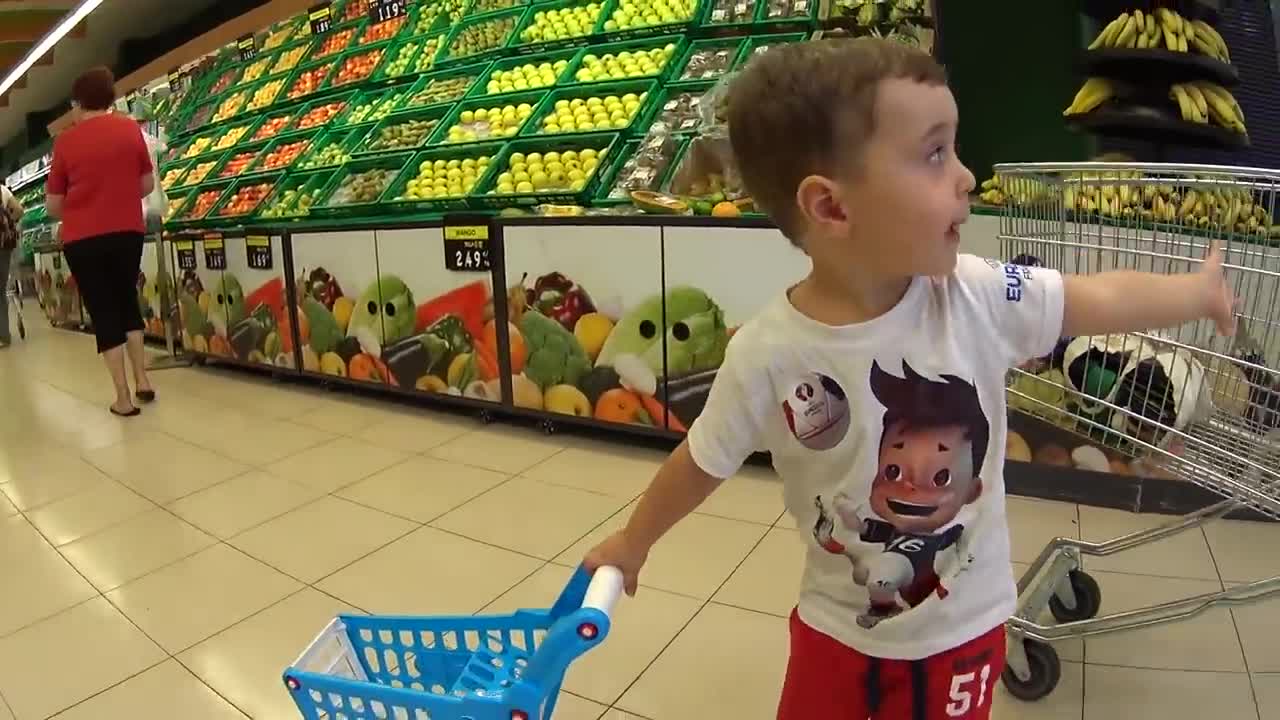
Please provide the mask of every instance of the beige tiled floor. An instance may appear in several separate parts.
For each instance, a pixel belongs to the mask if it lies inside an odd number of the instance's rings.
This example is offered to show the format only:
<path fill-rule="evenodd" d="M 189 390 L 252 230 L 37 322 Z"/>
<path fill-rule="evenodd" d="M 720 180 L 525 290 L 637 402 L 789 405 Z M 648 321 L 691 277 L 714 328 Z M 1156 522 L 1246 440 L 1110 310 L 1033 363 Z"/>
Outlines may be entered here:
<path fill-rule="evenodd" d="M 41 330 L 0 357 L 0 720 L 285 719 L 298 716 L 279 675 L 329 618 L 340 612 L 443 614 L 495 613 L 550 604 L 587 546 L 623 521 L 662 458 L 659 452 L 569 435 L 547 436 L 508 425 L 484 427 L 466 418 L 213 369 L 178 370 L 155 374 L 161 400 L 135 421 L 107 416 L 101 373 L 87 337 Z M 654 551 L 638 598 L 622 601 L 610 640 L 572 667 L 556 713 L 557 720 L 765 720 L 773 715 L 786 658 L 786 620 L 800 575 L 804 532 L 783 511 L 777 482 L 768 471 L 752 467 L 730 482 Z M 1022 703 L 997 690 L 994 715 L 1000 720 L 1102 720 L 1135 718 L 1269 720 L 1280 718 L 1280 599 L 1242 607 L 1213 609 L 1187 622 L 1059 645 L 1064 671 L 1056 693 L 1036 704 Z M 1280 570 L 1280 526 L 1222 522 L 1125 555 L 1086 561 L 1103 587 L 1105 610 L 1117 612 L 1267 577 Z M 1147 527 L 1160 518 L 1024 499 L 1009 500 L 1015 564 L 1028 562 L 1056 535 L 1101 539 Z"/>

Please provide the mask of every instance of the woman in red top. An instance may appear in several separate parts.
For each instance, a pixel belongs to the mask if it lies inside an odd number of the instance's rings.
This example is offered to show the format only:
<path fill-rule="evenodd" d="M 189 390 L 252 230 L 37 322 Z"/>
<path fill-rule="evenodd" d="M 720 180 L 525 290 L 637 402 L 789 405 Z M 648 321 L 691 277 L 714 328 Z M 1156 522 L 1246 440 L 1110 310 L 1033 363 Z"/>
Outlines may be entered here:
<path fill-rule="evenodd" d="M 126 348 L 139 400 L 148 402 L 156 396 L 147 376 L 143 342 L 143 324 L 136 291 L 145 230 L 142 199 L 154 189 L 153 165 L 139 125 L 131 118 L 110 112 L 115 99 L 114 76 L 106 67 L 90 69 L 76 80 L 71 91 L 76 122 L 56 137 L 47 188 L 46 212 L 62 221 L 60 233 L 66 259 L 93 324 L 98 349 L 110 373 L 117 395 L 110 411 L 121 416 L 135 416 L 141 411 L 133 404 L 125 369 Z"/>

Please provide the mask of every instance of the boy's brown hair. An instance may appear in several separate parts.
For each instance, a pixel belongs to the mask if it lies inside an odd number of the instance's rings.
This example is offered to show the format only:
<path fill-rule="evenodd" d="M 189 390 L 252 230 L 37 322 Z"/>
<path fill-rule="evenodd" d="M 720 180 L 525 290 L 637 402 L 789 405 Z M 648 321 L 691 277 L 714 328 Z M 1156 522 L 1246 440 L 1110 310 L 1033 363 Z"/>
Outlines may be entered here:
<path fill-rule="evenodd" d="M 778 46 L 751 61 L 730 87 L 727 117 L 732 148 L 745 188 L 792 242 L 801 248 L 802 222 L 795 196 L 801 180 L 812 174 L 832 175 L 858 158 L 875 128 L 875 100 L 880 82 L 887 79 L 908 79 L 933 85 L 946 84 L 945 70 L 927 53 L 894 41 L 871 38 L 819 40 Z"/>

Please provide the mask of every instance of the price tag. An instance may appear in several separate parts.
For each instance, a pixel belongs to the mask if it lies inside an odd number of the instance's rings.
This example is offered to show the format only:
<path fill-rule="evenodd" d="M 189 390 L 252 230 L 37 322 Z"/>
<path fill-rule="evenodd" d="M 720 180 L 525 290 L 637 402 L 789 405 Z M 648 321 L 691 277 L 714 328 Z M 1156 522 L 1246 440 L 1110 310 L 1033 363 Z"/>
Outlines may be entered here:
<path fill-rule="evenodd" d="M 174 68 L 168 71 L 168 83 L 172 93 L 177 93 L 182 90 L 183 78 L 179 68 Z"/>
<path fill-rule="evenodd" d="M 203 241 L 205 260 L 205 268 L 212 270 L 226 270 L 226 260 L 224 242 L 221 234 L 215 233 L 209 233 L 204 236 Z"/>
<path fill-rule="evenodd" d="M 260 270 L 271 270 L 273 266 L 273 256 L 270 238 L 266 236 L 251 235 L 246 237 L 248 264 L 249 268 Z"/>
<path fill-rule="evenodd" d="M 370 23 L 375 24 L 388 21 L 406 15 L 408 11 L 409 0 L 370 0 L 369 7 Z"/>
<path fill-rule="evenodd" d="M 53 266 L 55 270 L 61 270 L 62 266 L 62 254 L 54 254 L 52 260 Z"/>
<path fill-rule="evenodd" d="M 312 35 L 320 35 L 328 32 L 332 26 L 332 14 L 331 3 L 325 2 L 312 6 L 309 10 L 309 21 L 310 31 Z"/>
<path fill-rule="evenodd" d="M 257 46 L 255 37 L 252 33 L 241 37 L 237 41 L 237 45 L 239 53 L 239 57 L 242 62 L 247 62 L 256 58 L 257 52 Z"/>
<path fill-rule="evenodd" d="M 179 270 L 190 270 L 194 271 L 196 268 L 196 258 L 194 242 L 187 240 L 182 241 L 176 241 L 174 245 L 177 257 L 177 265 Z"/>
<path fill-rule="evenodd" d="M 444 226 L 445 266 L 447 270 L 462 272 L 482 272 L 491 270 L 491 263 L 489 245 L 489 228 L 483 225 Z"/>

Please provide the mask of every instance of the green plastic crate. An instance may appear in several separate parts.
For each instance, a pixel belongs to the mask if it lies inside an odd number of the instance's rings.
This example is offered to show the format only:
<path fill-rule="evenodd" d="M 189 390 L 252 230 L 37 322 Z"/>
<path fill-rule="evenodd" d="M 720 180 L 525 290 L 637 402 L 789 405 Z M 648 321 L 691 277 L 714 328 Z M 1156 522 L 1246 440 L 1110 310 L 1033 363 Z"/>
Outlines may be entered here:
<path fill-rule="evenodd" d="M 447 43 L 442 49 L 436 60 L 436 67 L 446 67 L 461 63 L 473 63 L 492 58 L 502 54 L 513 38 L 524 16 L 531 8 L 521 6 L 514 9 L 479 15 L 465 20 L 454 27 L 450 33 Z M 459 40 L 472 29 L 483 25 L 510 20 L 511 24 L 510 30 L 494 46 L 484 50 L 464 55 L 457 54 Z"/>
<path fill-rule="evenodd" d="M 447 35 L 453 24 L 446 14 L 437 12 L 441 3 L 424 3 L 420 2 L 414 4 L 410 11 L 410 18 L 401 36 L 419 38 L 442 34 Z M 424 23 L 423 14 L 431 11 L 437 11 L 436 15 L 429 21 Z"/>
<path fill-rule="evenodd" d="M 413 39 L 422 42 L 423 44 L 414 60 L 410 76 L 435 71 L 437 63 L 449 40 L 450 34 L 447 29 L 439 33 L 418 37 Z"/>
<path fill-rule="evenodd" d="M 172 217 L 178 215 L 185 208 L 191 197 L 192 189 L 181 189 L 175 188 L 166 192 L 169 203 L 164 221 L 167 225 Z M 171 213 L 168 208 L 173 208 Z"/>
<path fill-rule="evenodd" d="M 222 152 L 252 142 L 250 139 L 256 131 L 265 120 L 263 116 L 230 120 L 210 134 L 214 142 L 210 147 L 210 153 Z M 235 141 L 225 147 L 217 148 L 217 144 L 232 133 L 244 129 Z"/>
<path fill-rule="evenodd" d="M 220 154 L 208 155 L 193 159 L 187 171 L 174 189 L 178 190 L 193 187 L 209 181 L 214 177 L 216 172 L 222 165 L 228 151 L 224 151 Z M 208 170 L 198 178 L 192 176 L 197 167 L 206 164 L 210 164 Z"/>
<path fill-rule="evenodd" d="M 206 131 L 188 137 L 177 144 L 178 150 L 172 161 L 182 161 L 193 160 L 222 151 L 217 151 L 213 150 L 213 146 L 222 133 L 212 131 Z M 208 144 L 205 150 L 189 155 L 186 153 L 200 141 L 208 139 Z"/>
<path fill-rule="evenodd" d="M 410 15 L 406 7 L 406 13 L 399 18 L 381 22 L 374 22 L 372 17 L 364 25 L 354 42 L 356 46 L 367 46 L 387 42 L 393 42 L 400 38 L 408 37 L 412 34 L 408 32 Z M 390 25 L 386 29 L 382 27 Z"/>
<path fill-rule="evenodd" d="M 262 115 L 262 120 L 254 131 L 245 139 L 250 142 L 256 142 L 262 140 L 271 140 L 295 132 L 292 128 L 298 117 L 302 106 L 299 105 L 276 110 L 270 110 Z M 283 125 L 272 135 L 258 138 L 258 134 L 263 132 L 270 122 L 283 119 Z"/>
<path fill-rule="evenodd" d="M 301 38 L 309 38 L 309 30 L 306 13 L 300 13 L 275 23 L 261 33 L 259 45 L 269 52 L 279 50 L 297 42 Z M 279 31 L 289 30 L 289 34 L 276 47 L 266 48 L 266 44 L 272 35 Z"/>
<path fill-rule="evenodd" d="M 252 174 L 251 170 L 259 160 L 267 142 L 261 142 L 241 145 L 229 149 L 218 166 L 213 171 L 207 179 L 211 181 L 233 180 L 240 177 Z M 223 176 L 223 172 L 229 169 L 231 162 L 246 155 L 250 155 L 249 162 L 238 172 L 231 175 Z"/>
<path fill-rule="evenodd" d="M 215 205 L 206 216 L 206 220 L 210 222 L 227 223 L 239 223 L 253 216 L 275 187 L 284 173 L 276 172 L 272 173 L 241 177 L 231 183 Z M 259 203 L 247 211 L 230 213 L 227 207 L 237 195 L 241 189 L 260 184 L 268 184 L 272 186 L 271 191 L 267 192 Z"/>
<path fill-rule="evenodd" d="M 168 224 L 177 227 L 195 227 L 203 225 L 207 221 L 209 213 L 222 202 L 227 189 L 233 184 L 232 179 L 198 185 L 191 191 L 187 201 Z M 199 199 L 207 193 L 217 193 L 216 197 L 209 209 L 199 214 L 193 214 Z"/>
<path fill-rule="evenodd" d="M 273 107 L 281 105 L 287 90 L 286 85 L 289 78 L 281 76 L 262 80 L 253 84 L 249 87 L 250 93 L 241 114 L 252 114 L 268 112 Z M 275 88 L 275 94 L 271 95 L 271 88 Z M 254 103 L 260 103 L 260 105 L 254 106 Z"/>
<path fill-rule="evenodd" d="M 380 44 L 363 46 L 358 44 L 338 57 L 334 64 L 334 69 L 329 79 L 329 86 L 333 88 L 353 88 L 372 82 L 375 76 L 387 58 L 387 53 L 393 43 L 385 42 Z M 377 57 L 373 68 L 367 76 L 349 79 L 345 82 L 341 82 L 339 77 L 343 67 L 350 60 L 364 57 L 374 53 L 380 53 Z"/>
<path fill-rule="evenodd" d="M 212 74 L 207 86 L 203 90 L 203 95 L 211 99 L 217 99 L 228 92 L 236 88 L 239 81 L 243 74 L 244 68 L 234 66 Z M 226 77 L 226 82 L 219 89 L 218 84 Z"/>
<path fill-rule="evenodd" d="M 659 23 L 623 29 L 610 29 L 612 23 L 615 16 L 615 12 L 623 8 L 623 3 L 633 3 L 637 0 L 608 0 L 608 4 L 605 10 L 606 17 L 599 38 L 606 42 L 611 42 L 641 38 L 656 35 L 661 35 L 677 33 L 682 34 L 688 31 L 698 21 L 701 11 L 701 3 L 705 0 L 691 0 L 696 4 L 687 18 L 667 23 Z"/>
<path fill-rule="evenodd" d="M 523 55 L 541 53 L 559 49 L 583 47 L 588 44 L 590 38 L 600 32 L 605 21 L 607 8 L 604 0 L 552 0 L 532 7 L 526 12 L 511 39 L 507 49 L 507 54 Z M 522 38 L 525 31 L 532 27 L 540 14 L 559 10 L 585 7 L 592 4 L 598 5 L 599 7 L 590 27 L 580 27 L 581 33 L 572 37 L 527 41 Z"/>
<path fill-rule="evenodd" d="M 468 0 L 463 17 L 467 18 L 531 4 L 529 0 Z"/>
<path fill-rule="evenodd" d="M 293 123 L 288 128 L 288 132 L 299 132 L 321 127 L 331 126 L 348 108 L 350 103 L 357 95 L 357 91 L 350 90 L 343 93 L 316 98 L 310 100 L 301 105 L 295 116 Z M 333 103 L 339 103 L 344 106 L 324 124 L 307 127 L 300 127 L 301 121 L 316 109 Z"/>
<path fill-rule="evenodd" d="M 609 171 L 603 178 L 592 204 L 601 207 L 613 207 L 631 204 L 630 196 L 618 197 L 610 196 L 622 170 L 629 159 L 635 155 L 645 140 L 637 139 L 628 142 L 609 167 Z M 666 189 L 691 139 L 687 137 L 672 137 L 674 148 L 669 162 L 647 189 L 660 191 Z"/>
<path fill-rule="evenodd" d="M 700 29 L 715 34 L 749 34 L 758 16 L 760 0 L 703 0 L 697 24 Z"/>
<path fill-rule="evenodd" d="M 214 101 L 207 101 L 199 104 L 193 109 L 190 115 L 185 119 L 182 134 L 191 134 L 203 131 L 208 126 L 213 115 L 217 108 L 217 103 Z"/>
<path fill-rule="evenodd" d="M 332 58 L 301 64 L 291 73 L 280 98 L 277 102 L 291 102 L 308 100 L 325 93 L 329 88 L 329 83 L 335 71 L 336 66 Z M 310 92 L 294 95 L 293 91 L 304 74 L 312 72 L 318 72 L 319 81 Z"/>
<path fill-rule="evenodd" d="M 305 132 L 282 136 L 278 136 L 268 141 L 246 173 L 253 174 L 288 171 L 311 149 L 311 145 L 322 131 L 319 127 Z M 269 156 L 284 147 L 294 143 L 305 143 L 300 153 L 291 161 L 283 165 L 272 168 L 266 168 L 264 164 Z"/>
<path fill-rule="evenodd" d="M 380 206 L 381 198 L 391 186 L 396 178 L 412 158 L 412 153 L 405 152 L 378 155 L 351 160 L 335 172 L 329 183 L 321 192 L 321 200 L 312 207 L 312 217 L 346 217 L 373 214 Z M 378 197 L 366 202 L 337 205 L 328 204 L 343 182 L 350 176 L 375 169 L 383 169 L 392 171 L 392 177 L 387 186 Z"/>
<path fill-rule="evenodd" d="M 389 188 L 383 200 L 383 206 L 388 211 L 406 213 L 441 212 L 466 209 L 470 207 L 468 193 L 452 196 L 427 199 L 394 199 L 403 195 L 409 182 L 418 177 L 422 163 L 427 162 L 475 159 L 484 156 L 490 157 L 490 162 L 483 170 L 477 173 L 477 180 L 473 189 L 483 188 L 496 167 L 495 162 L 507 143 L 499 141 L 429 149 L 418 153 L 406 166 Z"/>
<path fill-rule="evenodd" d="M 159 177 L 162 188 L 167 192 L 176 188 L 182 187 L 182 179 L 194 162 L 193 160 L 177 160 L 161 164 L 159 171 Z M 164 178 L 172 173 L 173 178 L 166 187 L 164 183 Z"/>
<path fill-rule="evenodd" d="M 307 63 L 310 58 L 310 51 L 315 39 L 308 34 L 286 45 L 274 53 L 272 67 L 267 69 L 265 77 L 270 78 L 289 75 L 299 66 Z M 292 66 L 281 68 L 280 66 L 286 55 L 299 49 L 302 48 L 300 56 Z"/>
<path fill-rule="evenodd" d="M 456 103 L 429 143 L 431 147 L 446 145 L 460 145 L 475 142 L 486 142 L 504 139 L 513 139 L 537 113 L 539 106 L 549 93 L 540 90 L 523 93 L 507 94 L 498 99 L 484 98 L 472 98 Z M 502 107 L 509 105 L 519 106 L 527 103 L 532 109 L 530 116 L 518 124 L 516 132 L 500 137 L 482 137 L 461 142 L 447 142 L 448 130 L 460 123 L 463 113 L 483 109 L 487 111 L 495 106 Z"/>
<path fill-rule="evenodd" d="M 265 79 L 272 74 L 271 71 L 279 56 L 279 50 L 262 52 L 253 60 L 243 65 L 240 76 L 240 82 L 257 82 Z M 251 68 L 258 70 L 255 75 L 249 72 Z"/>
<path fill-rule="evenodd" d="M 755 21 L 757 29 L 766 32 L 775 32 L 792 29 L 811 29 L 816 26 L 820 3 L 819 0 L 779 0 L 777 5 L 783 7 L 786 14 L 777 14 L 777 8 L 770 6 L 769 0 L 758 0 Z"/>
<path fill-rule="evenodd" d="M 729 73 L 735 68 L 747 41 L 746 37 L 714 37 L 691 42 L 685 49 L 668 80 L 670 85 L 680 85 L 717 80 Z M 696 55 L 709 53 L 724 52 L 722 69 L 714 75 L 704 76 L 685 77 L 685 74 L 691 71 L 690 64 Z"/>
<path fill-rule="evenodd" d="M 491 63 L 477 63 L 434 72 L 420 77 L 412 86 L 407 97 L 395 112 L 403 112 L 438 104 L 450 104 L 470 95 L 476 86 L 490 71 Z M 461 93 L 456 95 L 451 94 L 434 102 L 426 103 L 418 103 L 414 101 L 434 84 L 466 78 L 470 78 L 470 85 L 461 89 Z"/>
<path fill-rule="evenodd" d="M 375 72 L 371 80 L 375 82 L 398 82 L 413 78 L 416 73 L 416 64 L 418 57 L 429 38 L 425 37 L 403 37 L 394 41 L 388 49 L 383 61 Z M 402 52 L 404 54 L 405 64 L 402 72 L 395 74 L 389 74 L 393 64 L 400 56 Z"/>
<path fill-rule="evenodd" d="M 472 87 L 467 96 L 472 97 L 482 97 L 497 98 L 509 93 L 546 89 L 562 84 L 571 79 L 575 61 L 584 50 L 580 48 L 568 48 L 535 55 L 521 55 L 496 61 Z M 520 88 L 492 93 L 488 89 L 488 82 L 498 82 L 497 78 L 501 73 L 510 72 L 519 67 L 527 65 L 539 66 L 545 63 L 550 65 L 563 60 L 566 64 L 560 72 L 556 73 L 552 84 Z"/>
<path fill-rule="evenodd" d="M 340 128 L 327 130 L 314 140 L 310 149 L 294 163 L 293 172 L 304 172 L 314 170 L 332 168 L 348 161 L 352 151 L 364 138 L 372 126 L 365 125 L 348 128 Z M 340 162 L 320 165 L 313 164 L 324 151 L 331 146 L 336 146 L 346 155 Z"/>
<path fill-rule="evenodd" d="M 344 109 L 330 121 L 329 127 L 343 127 L 359 125 L 370 123 L 369 116 L 388 93 L 388 89 L 384 87 L 377 87 L 354 92 L 348 100 Z"/>
<path fill-rule="evenodd" d="M 391 153 L 398 153 L 422 149 L 437 134 L 442 123 L 449 114 L 450 108 L 446 105 L 435 105 L 405 113 L 401 113 L 385 118 L 372 127 L 363 140 L 353 151 L 354 158 Z M 383 149 L 369 149 L 369 145 L 380 137 L 384 129 L 391 128 L 415 121 L 433 121 L 437 123 L 426 133 L 417 145 Z"/>
<path fill-rule="evenodd" d="M 735 65 L 735 70 L 742 67 L 756 54 L 758 49 L 771 47 L 775 45 L 806 41 L 807 37 L 806 33 L 791 33 L 788 34 L 758 35 L 747 38 Z"/>
<path fill-rule="evenodd" d="M 305 211 L 298 206 L 298 199 L 313 192 L 318 195 L 328 184 L 337 170 L 333 168 L 304 172 L 292 172 L 285 175 L 259 207 L 253 217 L 264 221 L 299 220 L 310 215 L 308 207 Z M 280 206 L 278 211 L 272 210 L 278 201 Z M 286 200 L 286 196 L 291 192 L 296 194 Z"/>
<path fill-rule="evenodd" d="M 680 35 L 669 35 L 590 46 L 579 52 L 569 69 L 564 84 L 577 86 L 628 80 L 651 79 L 661 81 L 670 76 L 683 53 L 688 41 Z M 608 56 L 617 56 L 621 53 L 636 53 L 642 51 L 665 48 L 667 46 L 673 46 L 665 62 L 653 72 L 646 74 L 620 78 L 607 77 L 588 81 L 579 79 L 580 72 L 584 70 L 588 56 L 594 56 L 602 61 Z"/>
<path fill-rule="evenodd" d="M 607 171 L 613 152 L 620 151 L 619 135 L 615 133 L 594 133 L 582 135 L 567 135 L 550 138 L 523 138 L 508 143 L 496 161 L 496 168 L 487 179 L 487 183 L 471 196 L 472 207 L 486 209 L 497 209 L 516 206 L 531 206 L 541 204 L 573 204 L 584 205 L 596 195 L 602 177 Z M 515 152 L 523 154 L 572 151 L 579 152 L 589 149 L 604 153 L 605 157 L 586 180 L 583 188 L 577 191 L 567 190 L 544 190 L 525 193 L 498 194 L 494 191 L 500 179 L 510 166 L 508 161 Z"/>
<path fill-rule="evenodd" d="M 333 60 L 343 53 L 357 45 L 366 20 L 336 25 L 314 42 L 308 55 L 308 60 L 314 61 L 325 60 Z M 322 49 L 327 51 L 322 54 Z"/>
<path fill-rule="evenodd" d="M 660 94 L 658 85 L 655 81 L 638 80 L 612 83 L 598 83 L 587 86 L 558 88 L 551 91 L 535 112 L 533 117 L 523 126 L 521 137 L 551 138 L 560 135 L 582 134 L 599 132 L 618 133 L 628 136 L 634 132 L 648 127 L 648 122 L 657 106 Z M 615 126 L 561 133 L 547 133 L 542 131 L 544 119 L 555 111 L 555 105 L 562 100 L 571 102 L 577 99 L 586 100 L 590 97 L 598 97 L 603 100 L 610 96 L 621 97 L 628 94 L 640 95 L 647 93 L 636 112 L 626 126 L 620 128 Z"/>

